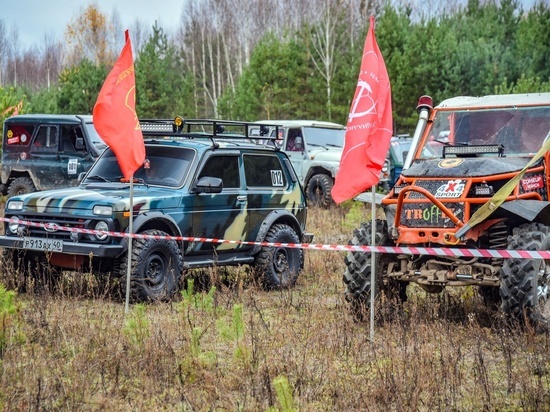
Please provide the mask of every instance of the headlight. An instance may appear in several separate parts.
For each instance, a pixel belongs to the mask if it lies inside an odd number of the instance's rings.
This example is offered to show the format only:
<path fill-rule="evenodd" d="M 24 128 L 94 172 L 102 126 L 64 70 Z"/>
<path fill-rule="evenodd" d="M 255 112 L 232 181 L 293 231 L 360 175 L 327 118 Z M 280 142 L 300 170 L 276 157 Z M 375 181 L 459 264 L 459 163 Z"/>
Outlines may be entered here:
<path fill-rule="evenodd" d="M 94 215 L 111 216 L 112 214 L 112 206 L 99 205 L 95 205 L 93 209 L 93 213 Z"/>
<path fill-rule="evenodd" d="M 107 231 L 110 229 L 109 228 L 106 222 L 102 221 L 99 221 L 95 226 L 94 230 L 99 231 Z M 96 233 L 95 236 L 97 239 L 101 241 L 106 239 L 109 236 L 105 233 Z"/>
<path fill-rule="evenodd" d="M 23 209 L 23 201 L 17 200 L 11 200 L 13 201 L 9 201 L 7 206 L 7 210 L 14 210 L 19 211 Z"/>
<path fill-rule="evenodd" d="M 381 171 L 384 173 L 388 172 L 389 168 L 389 162 L 386 160 L 384 163 L 383 167 L 382 167 Z"/>

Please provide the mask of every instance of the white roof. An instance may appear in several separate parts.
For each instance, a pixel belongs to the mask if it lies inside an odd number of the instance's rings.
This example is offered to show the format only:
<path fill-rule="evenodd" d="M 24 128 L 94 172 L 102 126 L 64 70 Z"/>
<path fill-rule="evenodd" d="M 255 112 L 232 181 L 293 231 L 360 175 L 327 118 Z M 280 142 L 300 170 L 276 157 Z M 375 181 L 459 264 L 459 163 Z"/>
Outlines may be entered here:
<path fill-rule="evenodd" d="M 550 106 L 550 93 L 528 93 L 526 94 L 514 94 L 490 95 L 478 97 L 464 96 L 455 97 L 444 100 L 436 108 L 454 108 L 452 109 L 474 108 L 510 107 L 511 108 L 521 106 Z"/>
<path fill-rule="evenodd" d="M 330 128 L 345 129 L 345 126 L 337 123 L 329 122 L 325 121 L 309 120 L 262 120 L 255 123 L 262 123 L 268 125 L 274 125 L 286 127 L 319 127 Z"/>

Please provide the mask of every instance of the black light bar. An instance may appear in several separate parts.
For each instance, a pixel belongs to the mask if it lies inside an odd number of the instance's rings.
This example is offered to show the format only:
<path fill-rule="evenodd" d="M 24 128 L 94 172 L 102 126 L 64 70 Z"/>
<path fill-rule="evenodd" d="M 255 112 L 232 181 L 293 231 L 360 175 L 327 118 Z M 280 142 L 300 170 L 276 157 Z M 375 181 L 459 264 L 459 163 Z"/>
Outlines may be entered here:
<path fill-rule="evenodd" d="M 148 138 L 161 137 L 194 139 L 192 138 L 227 139 L 234 140 L 243 139 L 257 141 L 274 140 L 278 140 L 278 125 L 264 124 L 237 121 L 206 119 L 185 119 L 177 115 L 174 119 L 140 119 L 140 126 L 144 137 Z M 269 131 L 273 129 L 276 131 L 273 137 L 268 136 Z"/>
<path fill-rule="evenodd" d="M 454 155 L 458 157 L 469 157 L 474 156 L 478 154 L 496 154 L 502 157 L 503 151 L 503 146 L 497 144 L 493 145 L 449 145 L 443 147 L 443 159 L 449 155 Z"/>

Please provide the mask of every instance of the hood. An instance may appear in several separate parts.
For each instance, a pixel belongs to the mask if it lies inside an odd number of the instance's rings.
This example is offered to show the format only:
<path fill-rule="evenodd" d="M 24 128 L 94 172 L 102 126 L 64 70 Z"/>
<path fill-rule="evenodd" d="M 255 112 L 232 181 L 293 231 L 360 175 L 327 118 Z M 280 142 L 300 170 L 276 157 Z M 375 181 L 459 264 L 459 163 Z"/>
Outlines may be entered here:
<path fill-rule="evenodd" d="M 478 158 L 457 158 L 437 159 L 415 160 L 410 167 L 402 172 L 402 176 L 411 177 L 479 177 L 518 172 L 524 168 L 532 158 L 510 157 L 480 157 Z"/>
<path fill-rule="evenodd" d="M 325 161 L 340 162 L 341 157 L 343 149 L 335 147 L 330 147 L 324 146 L 326 147 L 314 147 L 314 149 L 308 151 L 308 155 L 311 160 L 321 161 Z"/>
<path fill-rule="evenodd" d="M 129 209 L 129 184 L 113 184 L 103 185 L 95 184 L 71 188 L 51 190 L 31 193 L 16 197 L 24 202 L 23 210 L 44 213 L 74 213 L 78 210 L 91 212 L 95 205 L 108 205 L 113 207 L 113 212 L 120 212 Z M 182 196 L 180 190 L 155 187 L 148 187 L 144 185 L 134 185 L 133 203 L 135 209 L 145 212 L 155 209 L 166 209 L 178 207 Z"/>

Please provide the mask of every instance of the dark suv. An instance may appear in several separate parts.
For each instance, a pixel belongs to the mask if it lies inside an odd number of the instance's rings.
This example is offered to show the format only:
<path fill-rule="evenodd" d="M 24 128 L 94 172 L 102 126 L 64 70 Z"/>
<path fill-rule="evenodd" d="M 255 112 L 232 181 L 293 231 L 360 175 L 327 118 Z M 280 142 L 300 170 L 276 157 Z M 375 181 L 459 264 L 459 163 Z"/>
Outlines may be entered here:
<path fill-rule="evenodd" d="M 92 122 L 92 115 L 62 115 L 28 114 L 11 117 L 5 120 L 2 147 L 2 171 L 1 176 L 2 192 L 10 196 L 54 188 L 74 186 L 78 185 L 78 177 L 81 172 L 87 171 L 105 148 L 105 144 L 97 133 Z"/>
<path fill-rule="evenodd" d="M 128 265 L 128 238 L 131 210 L 133 210 L 133 234 L 137 234 L 131 249 L 131 282 L 133 300 L 156 300 L 170 296 L 177 290 L 184 268 L 248 264 L 255 268 L 261 282 L 268 289 L 289 287 L 294 284 L 303 265 L 303 250 L 283 246 L 311 241 L 313 235 L 306 233 L 306 200 L 298 179 L 286 154 L 278 149 L 250 141 L 249 123 L 206 120 L 186 120 L 177 117 L 175 122 L 164 120 L 142 121 L 146 152 L 145 164 L 134 173 L 132 209 L 130 200 L 131 184 L 123 178 L 116 158 L 111 149 L 106 149 L 77 187 L 33 193 L 10 198 L 6 204 L 5 217 L 11 218 L 0 241 L 7 256 L 25 277 L 31 276 L 33 265 L 48 265 L 50 270 L 92 268 L 99 273 L 110 273 L 125 282 Z"/>

